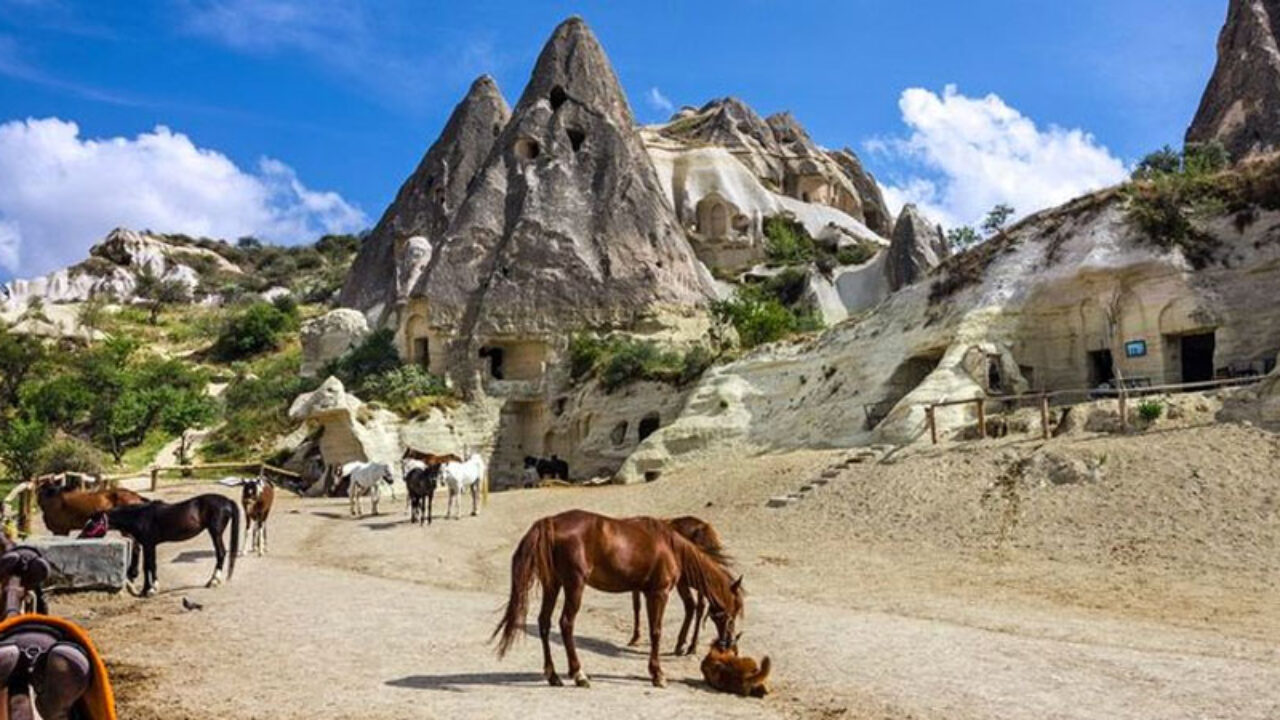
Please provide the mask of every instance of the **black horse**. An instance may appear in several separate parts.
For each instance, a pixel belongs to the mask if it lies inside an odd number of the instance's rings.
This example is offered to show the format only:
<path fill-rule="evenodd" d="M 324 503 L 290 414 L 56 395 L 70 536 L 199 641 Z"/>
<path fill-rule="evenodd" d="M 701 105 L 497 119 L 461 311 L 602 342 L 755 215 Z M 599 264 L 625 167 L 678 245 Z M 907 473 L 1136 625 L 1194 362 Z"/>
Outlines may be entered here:
<path fill-rule="evenodd" d="M 213 542 L 216 558 L 216 568 L 206 587 L 215 587 L 222 582 L 222 572 L 227 553 L 222 536 L 227 524 L 231 525 L 231 552 L 226 579 L 231 580 L 239 550 L 240 518 L 236 502 L 218 494 L 203 494 L 175 504 L 156 501 L 143 504 L 117 507 L 94 516 L 85 527 L 80 537 L 100 537 L 109 530 L 117 530 L 134 541 L 135 546 L 128 574 L 129 580 L 134 582 L 138 573 L 138 552 L 140 548 L 145 560 L 143 596 L 154 595 L 157 590 L 156 546 L 161 543 L 186 541 L 207 530 Z"/>
<path fill-rule="evenodd" d="M 569 481 L 569 466 L 567 462 L 553 454 L 550 459 L 528 456 L 524 457 L 524 468 L 534 468 L 539 479 L 555 479 Z"/>
<path fill-rule="evenodd" d="M 430 524 L 432 520 L 432 507 L 434 493 L 439 483 L 441 472 L 441 464 L 426 464 L 412 468 L 405 476 L 404 480 L 408 491 L 411 508 L 411 523 Z"/>

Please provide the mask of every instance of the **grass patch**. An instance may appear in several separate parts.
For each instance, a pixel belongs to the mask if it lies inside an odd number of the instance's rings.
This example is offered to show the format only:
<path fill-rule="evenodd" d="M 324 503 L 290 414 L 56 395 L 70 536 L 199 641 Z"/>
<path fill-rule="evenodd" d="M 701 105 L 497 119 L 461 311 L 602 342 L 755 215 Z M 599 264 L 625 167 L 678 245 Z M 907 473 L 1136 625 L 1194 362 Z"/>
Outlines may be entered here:
<path fill-rule="evenodd" d="M 140 443 L 125 450 L 122 455 L 120 463 L 113 465 L 110 470 L 115 473 L 124 472 L 132 472 L 142 470 L 151 466 L 160 452 L 174 437 L 158 428 L 154 428 L 145 435 Z"/>
<path fill-rule="evenodd" d="M 321 381 L 315 378 L 304 378 L 299 375 L 301 359 L 300 349 L 295 345 L 282 351 L 237 367 L 236 376 L 224 393 L 225 422 L 210 434 L 199 452 L 206 461 L 240 460 L 261 454 L 276 437 L 293 429 L 293 423 L 288 417 L 289 406 L 298 395 L 315 389 Z"/>
<path fill-rule="evenodd" d="M 758 282 L 741 285 L 730 299 L 713 303 L 712 312 L 718 321 L 732 325 L 737 332 L 741 346 L 746 349 L 777 341 L 796 334 L 821 330 L 824 326 L 821 316 L 806 302 L 807 274 L 801 269 L 789 268 L 777 274 Z"/>

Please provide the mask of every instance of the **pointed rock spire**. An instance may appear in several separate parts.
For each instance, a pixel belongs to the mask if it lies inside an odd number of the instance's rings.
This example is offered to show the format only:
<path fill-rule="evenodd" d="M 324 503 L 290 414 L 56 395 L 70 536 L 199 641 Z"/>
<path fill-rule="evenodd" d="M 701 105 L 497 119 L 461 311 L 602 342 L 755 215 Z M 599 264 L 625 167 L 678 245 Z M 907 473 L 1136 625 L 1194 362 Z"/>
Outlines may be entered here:
<path fill-rule="evenodd" d="M 1187 143 L 1221 142 L 1234 160 L 1241 160 L 1250 155 L 1280 149 L 1280 0 L 1231 0 L 1226 23 L 1219 37 L 1217 66 L 1203 97 L 1197 114 L 1186 136 Z"/>
<path fill-rule="evenodd" d="M 485 74 L 475 80 L 461 102 L 456 106 L 440 135 L 405 182 L 371 234 L 364 242 L 344 285 L 339 304 L 368 312 L 380 306 L 385 310 L 393 306 L 403 288 L 404 280 L 424 268 L 431 248 L 444 234 L 453 216 L 464 200 L 468 185 L 482 166 L 498 136 L 510 117 L 510 110 L 492 78 Z M 410 242 L 414 237 L 425 238 L 428 244 L 424 249 L 422 241 Z"/>
<path fill-rule="evenodd" d="M 929 222 L 913 204 L 907 204 L 902 210 L 894 228 L 885 265 L 885 271 L 892 292 L 918 281 L 950 255 L 950 251 L 940 227 Z"/>
<path fill-rule="evenodd" d="M 432 261 L 432 265 L 415 294 L 427 298 L 431 326 L 466 350 L 484 337 L 561 335 L 574 328 L 628 326 L 657 306 L 704 305 L 714 292 L 711 278 L 695 258 L 665 196 L 638 133 L 624 93 L 599 43 L 582 20 L 574 17 L 557 27 L 540 55 L 526 89 Z M 475 352 L 455 351 L 459 363 L 474 362 Z"/>

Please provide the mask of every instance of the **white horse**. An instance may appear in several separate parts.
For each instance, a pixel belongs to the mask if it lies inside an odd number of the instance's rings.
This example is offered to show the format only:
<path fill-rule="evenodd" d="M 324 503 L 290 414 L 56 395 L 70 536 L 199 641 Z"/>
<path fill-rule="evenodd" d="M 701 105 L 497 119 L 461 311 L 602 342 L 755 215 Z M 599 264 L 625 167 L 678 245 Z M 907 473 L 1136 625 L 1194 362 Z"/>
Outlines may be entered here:
<path fill-rule="evenodd" d="M 373 515 L 377 515 L 381 490 L 380 481 L 386 483 L 389 487 L 393 485 L 394 480 L 390 466 L 384 463 L 353 461 L 343 465 L 340 472 L 340 477 L 348 479 L 348 492 L 351 515 L 362 516 L 360 498 L 365 494 L 370 495 Z"/>
<path fill-rule="evenodd" d="M 472 517 L 478 514 L 479 495 L 483 494 L 486 504 L 489 490 L 489 481 L 486 463 L 479 453 L 475 453 L 463 462 L 446 462 L 441 467 L 441 478 L 449 493 L 446 514 L 447 519 L 454 509 L 456 501 L 457 513 L 456 518 L 460 520 L 461 502 L 458 496 L 462 491 L 469 489 L 473 502 Z"/>

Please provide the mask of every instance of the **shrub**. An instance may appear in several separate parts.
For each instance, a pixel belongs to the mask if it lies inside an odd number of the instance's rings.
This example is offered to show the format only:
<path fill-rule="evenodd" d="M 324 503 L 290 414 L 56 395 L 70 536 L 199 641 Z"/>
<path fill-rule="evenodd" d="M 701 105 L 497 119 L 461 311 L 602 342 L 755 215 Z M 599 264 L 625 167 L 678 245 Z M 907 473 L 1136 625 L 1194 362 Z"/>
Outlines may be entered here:
<path fill-rule="evenodd" d="M 223 396 L 225 407 L 225 422 L 212 432 L 201 449 L 202 456 L 210 460 L 242 459 L 278 435 L 291 429 L 294 425 L 287 415 L 290 404 L 300 394 L 314 390 L 319 384 L 319 379 L 302 377 L 297 373 L 301 359 L 299 350 L 294 349 L 265 359 L 250 368 L 244 368 L 227 388 Z"/>
<path fill-rule="evenodd" d="M 1145 400 L 1139 404 L 1137 408 L 1139 416 L 1144 422 L 1151 423 L 1156 421 L 1162 416 L 1164 409 L 1163 403 L 1155 400 Z"/>
<path fill-rule="evenodd" d="M 10 418 L 0 433 L 0 460 L 4 465 L 7 479 L 13 482 L 21 482 L 34 476 L 37 465 L 37 459 L 49 437 L 49 428 L 39 420 L 20 417 Z"/>
<path fill-rule="evenodd" d="M 872 259 L 878 251 L 878 248 L 872 243 L 865 241 L 861 241 L 856 244 L 839 248 L 836 252 L 835 259 L 839 265 L 860 265 Z"/>
<path fill-rule="evenodd" d="M 361 391 L 365 400 L 376 400 L 384 403 L 401 414 L 415 414 L 411 407 L 415 400 L 425 397 L 452 397 L 452 392 L 443 379 L 428 372 L 419 365 L 403 365 L 366 378 Z"/>
<path fill-rule="evenodd" d="M 383 328 L 371 334 L 359 345 L 350 350 L 332 364 L 329 370 L 331 374 L 337 375 L 347 387 L 354 390 L 360 388 L 368 378 L 395 370 L 401 366 L 401 361 L 399 351 L 395 344 L 393 331 Z"/>
<path fill-rule="evenodd" d="M 88 442 L 75 436 L 59 435 L 38 453 L 36 463 L 36 475 L 42 475 L 72 472 L 96 475 L 103 473 L 108 459 L 106 454 Z"/>
<path fill-rule="evenodd" d="M 280 348 L 282 334 L 297 328 L 298 322 L 295 308 L 293 314 L 289 314 L 270 304 L 259 302 L 230 317 L 214 345 L 214 353 L 223 360 L 238 360 Z"/>
<path fill-rule="evenodd" d="M 769 263 L 776 266 L 804 264 L 813 260 L 816 252 L 815 243 L 801 222 L 781 215 L 765 218 L 763 228 L 766 239 L 765 252 Z"/>
<path fill-rule="evenodd" d="M 748 349 L 780 340 L 793 334 L 818 330 L 824 327 L 821 318 L 810 308 L 804 305 L 807 279 L 803 271 L 788 270 L 758 283 L 740 286 L 732 299 L 714 302 L 711 310 L 717 320 L 732 325 L 738 333 L 741 346 Z"/>
<path fill-rule="evenodd" d="M 575 380 L 596 372 L 605 391 L 609 393 L 634 381 L 662 382 L 675 385 L 684 385 L 696 380 L 714 363 L 715 357 L 710 350 L 702 346 L 694 346 L 683 352 L 676 349 L 666 348 L 652 341 L 620 336 L 601 338 L 585 333 L 574 336 L 570 343 L 570 370 Z"/>

